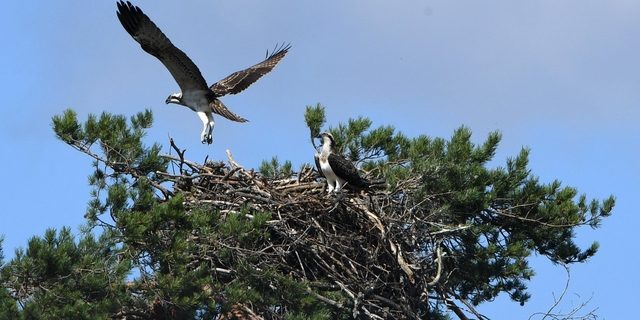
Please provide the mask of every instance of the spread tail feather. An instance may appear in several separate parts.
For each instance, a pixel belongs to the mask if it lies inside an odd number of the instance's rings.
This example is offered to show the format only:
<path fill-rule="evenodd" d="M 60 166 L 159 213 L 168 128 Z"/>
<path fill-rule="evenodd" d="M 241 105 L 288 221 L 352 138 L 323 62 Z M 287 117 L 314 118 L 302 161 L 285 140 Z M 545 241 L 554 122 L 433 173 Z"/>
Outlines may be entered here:
<path fill-rule="evenodd" d="M 373 189 L 383 189 L 387 188 L 387 183 L 385 179 L 378 179 L 374 180 L 368 180 L 368 188 Z"/>
<path fill-rule="evenodd" d="M 247 122 L 248 120 L 230 111 L 223 103 L 223 102 L 218 99 L 214 99 L 209 105 L 214 113 L 218 114 L 232 121 L 241 122 Z"/>
<path fill-rule="evenodd" d="M 371 180 L 364 178 L 360 178 L 355 181 L 353 181 L 349 184 L 348 182 L 347 185 L 348 187 L 349 185 L 353 188 L 358 189 L 374 189 L 378 190 L 387 188 L 387 184 L 385 180 L 383 179 Z"/>

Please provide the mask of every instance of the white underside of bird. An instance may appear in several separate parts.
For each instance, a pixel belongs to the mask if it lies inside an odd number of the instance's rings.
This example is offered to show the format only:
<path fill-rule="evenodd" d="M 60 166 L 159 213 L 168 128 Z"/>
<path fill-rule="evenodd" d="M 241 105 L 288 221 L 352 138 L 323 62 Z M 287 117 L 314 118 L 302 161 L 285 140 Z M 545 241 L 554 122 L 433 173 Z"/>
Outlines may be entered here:
<path fill-rule="evenodd" d="M 334 192 L 339 192 L 346 183 L 345 180 L 337 176 L 331 167 L 328 160 L 329 153 L 331 152 L 330 147 L 327 143 L 326 147 L 323 145 L 321 153 L 318 154 L 319 164 L 320 162 L 320 167 L 326 179 L 329 193 Z"/>
<path fill-rule="evenodd" d="M 208 92 L 204 90 L 190 90 L 182 93 L 182 104 L 186 106 L 197 113 L 203 124 L 203 130 L 201 134 L 201 143 L 210 143 L 213 141 L 212 134 L 215 123 L 213 119 L 211 108 L 208 100 L 206 96 Z"/>

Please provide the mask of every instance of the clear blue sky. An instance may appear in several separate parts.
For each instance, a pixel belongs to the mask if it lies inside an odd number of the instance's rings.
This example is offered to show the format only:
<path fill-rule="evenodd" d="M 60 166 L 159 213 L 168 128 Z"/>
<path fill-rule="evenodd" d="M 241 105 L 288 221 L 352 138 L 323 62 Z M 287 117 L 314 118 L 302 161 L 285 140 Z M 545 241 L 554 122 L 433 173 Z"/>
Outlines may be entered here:
<path fill-rule="evenodd" d="M 88 178 L 91 160 L 54 138 L 49 119 L 66 108 L 74 108 L 84 120 L 88 113 L 108 112 L 131 115 L 148 107 L 154 111 L 155 123 L 146 140 L 166 144 L 171 135 L 193 161 L 202 161 L 206 157 L 225 160 L 224 149 L 231 149 L 237 161 L 249 168 L 274 155 L 296 163 L 311 162 L 312 153 L 303 119 L 304 106 L 322 102 L 327 108 L 329 125 L 360 115 L 370 117 L 376 125 L 392 124 L 409 135 L 450 136 L 454 129 L 463 124 L 471 128 L 480 143 L 489 131 L 500 130 L 504 137 L 494 165 L 500 165 L 523 146 L 531 147 L 531 170 L 545 182 L 556 178 L 599 200 L 613 193 L 618 201 L 613 215 L 599 230 L 581 229 L 577 241 L 585 246 L 595 239 L 601 243 L 600 252 L 586 264 L 573 266 L 569 294 L 560 311 L 591 297 L 590 306 L 605 320 L 635 317 L 636 289 L 640 285 L 635 235 L 640 218 L 637 211 L 640 147 L 640 1 L 545 0 L 541 1 L 345 1 L 246 0 L 236 1 L 136 1 L 173 41 L 194 60 L 210 83 L 262 59 L 266 50 L 283 41 L 291 42 L 294 48 L 275 70 L 240 95 L 223 99 L 230 108 L 251 121 L 242 125 L 218 118 L 213 146 L 202 146 L 199 141 L 201 121 L 188 109 L 163 103 L 166 97 L 179 89 L 162 65 L 139 48 L 117 21 L 115 1 L 27 1 L 4 2 L 0 22 L 3 43 L 0 52 L 0 74 L 2 113 L 0 119 L 1 165 L 4 170 L 1 187 L 0 234 L 5 234 L 4 250 L 9 257 L 33 235 L 41 235 L 46 228 L 69 225 L 76 229 L 81 224 L 89 195 Z M 533 262 L 538 272 L 529 285 L 534 298 L 524 308 L 503 298 L 479 309 L 493 319 L 527 319 L 531 313 L 547 310 L 564 286 L 564 271 L 537 257 Z"/>

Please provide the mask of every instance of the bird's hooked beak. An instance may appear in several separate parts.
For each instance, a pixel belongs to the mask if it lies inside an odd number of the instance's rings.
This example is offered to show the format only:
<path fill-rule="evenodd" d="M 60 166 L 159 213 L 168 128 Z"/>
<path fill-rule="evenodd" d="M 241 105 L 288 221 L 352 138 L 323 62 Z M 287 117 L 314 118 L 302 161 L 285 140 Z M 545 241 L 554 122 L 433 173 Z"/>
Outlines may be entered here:
<path fill-rule="evenodd" d="M 165 101 L 166 104 L 173 103 L 177 104 L 181 104 L 181 94 L 171 94 Z"/>

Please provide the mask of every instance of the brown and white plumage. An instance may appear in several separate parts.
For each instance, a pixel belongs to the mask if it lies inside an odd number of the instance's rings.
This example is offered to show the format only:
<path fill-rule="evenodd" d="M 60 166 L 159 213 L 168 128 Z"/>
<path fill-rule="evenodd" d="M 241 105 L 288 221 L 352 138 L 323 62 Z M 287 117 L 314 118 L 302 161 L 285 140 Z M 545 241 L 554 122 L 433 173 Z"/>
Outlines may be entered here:
<path fill-rule="evenodd" d="M 172 43 L 139 7 L 132 5 L 129 1 L 125 2 L 121 0 L 117 4 L 118 9 L 117 14 L 118 18 L 125 29 L 141 46 L 143 50 L 159 59 L 169 71 L 179 86 L 182 92 L 173 94 L 166 99 L 166 103 L 176 103 L 187 107 L 196 112 L 202 121 L 204 126 L 201 138 L 202 143 L 213 143 L 212 132 L 214 124 L 212 112 L 236 122 L 246 122 L 247 120 L 230 111 L 218 98 L 228 94 L 235 94 L 242 91 L 274 68 L 277 63 L 285 56 L 289 49 L 289 45 L 277 47 L 264 61 L 243 70 L 235 72 L 209 87 L 197 66 L 193 62 L 185 53 L 176 47 Z"/>
<path fill-rule="evenodd" d="M 322 146 L 320 152 L 315 153 L 315 162 L 317 169 L 322 176 L 326 178 L 329 193 L 340 191 L 347 184 L 356 189 L 365 189 L 370 187 L 372 183 L 368 180 L 360 176 L 357 169 L 352 162 L 348 160 L 336 152 L 334 146 L 334 138 L 329 132 L 324 132 L 319 135 L 322 140 Z"/>
<path fill-rule="evenodd" d="M 210 88 L 216 95 L 221 96 L 229 94 L 236 94 L 244 90 L 264 75 L 271 71 L 286 54 L 291 46 L 282 44 L 280 47 L 275 47 L 271 55 L 267 54 L 265 60 L 255 65 L 243 70 L 235 72 L 212 85 Z"/>

